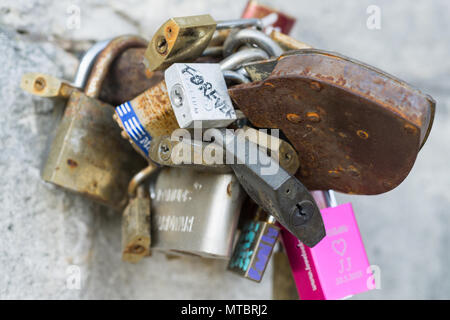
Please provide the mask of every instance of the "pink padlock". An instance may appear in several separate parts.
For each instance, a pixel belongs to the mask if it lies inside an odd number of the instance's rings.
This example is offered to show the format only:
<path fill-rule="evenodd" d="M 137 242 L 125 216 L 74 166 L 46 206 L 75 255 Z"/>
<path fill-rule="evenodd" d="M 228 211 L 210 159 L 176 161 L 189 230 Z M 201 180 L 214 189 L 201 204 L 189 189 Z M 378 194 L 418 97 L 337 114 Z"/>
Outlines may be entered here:
<path fill-rule="evenodd" d="M 337 300 L 370 290 L 375 287 L 369 263 L 354 214 L 351 203 L 325 208 L 325 203 L 329 203 L 326 198 L 327 193 L 321 193 L 312 192 L 320 208 L 326 231 L 326 236 L 313 249 L 304 245 L 287 230 L 282 229 L 281 233 L 284 246 L 289 260 L 300 299 L 305 300 Z"/>

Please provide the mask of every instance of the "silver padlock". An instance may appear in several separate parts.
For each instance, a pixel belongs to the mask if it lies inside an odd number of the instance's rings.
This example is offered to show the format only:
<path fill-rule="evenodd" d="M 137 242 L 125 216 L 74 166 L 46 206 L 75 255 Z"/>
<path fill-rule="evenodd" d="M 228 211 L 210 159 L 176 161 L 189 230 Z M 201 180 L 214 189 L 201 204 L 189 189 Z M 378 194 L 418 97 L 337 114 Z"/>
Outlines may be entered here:
<path fill-rule="evenodd" d="M 163 168 L 155 181 L 150 187 L 152 211 L 152 250 L 162 251 L 166 253 L 191 255 L 219 259 L 230 259 L 235 232 L 245 194 L 234 174 L 230 173 L 219 173 L 201 172 L 185 168 Z"/>
<path fill-rule="evenodd" d="M 209 63 L 175 63 L 165 71 L 165 80 L 171 103 L 178 123 L 181 128 L 192 128 L 195 121 L 202 121 L 202 126 L 206 128 L 221 127 L 225 127 L 236 120 L 236 114 L 230 98 L 227 91 L 226 83 L 219 64 Z"/>

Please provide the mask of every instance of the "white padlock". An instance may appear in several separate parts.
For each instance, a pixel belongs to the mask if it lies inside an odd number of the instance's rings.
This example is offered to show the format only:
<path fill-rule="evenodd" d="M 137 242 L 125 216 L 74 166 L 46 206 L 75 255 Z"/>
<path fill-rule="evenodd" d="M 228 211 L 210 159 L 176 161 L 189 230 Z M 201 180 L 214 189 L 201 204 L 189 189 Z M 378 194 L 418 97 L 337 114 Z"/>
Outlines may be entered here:
<path fill-rule="evenodd" d="M 165 80 L 171 103 L 178 123 L 181 128 L 190 128 L 194 127 L 194 121 L 201 121 L 202 127 L 207 128 L 218 128 L 227 126 L 236 120 L 236 113 L 232 104 L 222 72 L 219 64 L 203 63 L 175 63 L 165 71 Z"/>

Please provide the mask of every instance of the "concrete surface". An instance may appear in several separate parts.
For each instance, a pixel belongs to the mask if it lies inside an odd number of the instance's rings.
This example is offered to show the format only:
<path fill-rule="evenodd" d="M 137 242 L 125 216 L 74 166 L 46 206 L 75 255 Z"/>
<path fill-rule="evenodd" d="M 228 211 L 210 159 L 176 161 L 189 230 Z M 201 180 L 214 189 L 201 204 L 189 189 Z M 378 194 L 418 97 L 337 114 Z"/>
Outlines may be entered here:
<path fill-rule="evenodd" d="M 42 71 L 72 80 L 77 64 L 76 53 L 93 41 L 128 33 L 138 33 L 148 38 L 168 17 L 205 13 L 210 13 L 217 19 L 237 18 L 247 1 L 217 1 L 195 0 L 185 1 L 99 0 L 93 1 L 3 0 L 0 5 L 0 103 L 1 107 L 0 128 L 0 262 L 0 298 L 72 299 L 147 298 L 165 299 L 200 298 L 271 299 L 271 266 L 260 285 L 247 281 L 225 271 L 226 263 L 188 258 L 169 260 L 157 254 L 135 266 L 120 261 L 120 216 L 76 195 L 71 194 L 43 182 L 39 176 L 51 133 L 55 127 L 63 102 L 36 98 L 22 92 L 18 86 L 22 72 Z M 294 1 L 270 2 L 299 19 L 292 33 L 296 38 L 320 48 L 339 52 L 376 66 L 422 89 L 437 100 L 437 113 L 430 139 L 420 153 L 412 172 L 403 184 L 390 193 L 372 197 L 337 195 L 340 202 L 349 201 L 353 203 L 370 261 L 381 268 L 381 289 L 360 295 L 353 299 L 450 299 L 450 279 L 446 272 L 450 262 L 449 212 L 450 198 L 448 191 L 450 176 L 448 168 L 450 149 L 450 60 L 447 56 L 450 52 L 450 3 L 446 0 L 398 0 Z M 368 5 L 378 5 L 381 10 L 381 30 L 369 30 L 366 25 Z M 80 291 L 65 284 L 73 273 L 72 265 L 78 266 L 81 277 Z M 71 30 L 74 8 L 80 8 L 80 28 Z"/>

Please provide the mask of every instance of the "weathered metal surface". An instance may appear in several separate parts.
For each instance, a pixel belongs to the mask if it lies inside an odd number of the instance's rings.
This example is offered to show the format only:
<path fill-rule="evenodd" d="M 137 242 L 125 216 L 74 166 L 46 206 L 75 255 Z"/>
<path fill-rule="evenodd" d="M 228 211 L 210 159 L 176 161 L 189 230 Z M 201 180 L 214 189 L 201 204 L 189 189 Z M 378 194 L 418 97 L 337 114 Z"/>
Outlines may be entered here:
<path fill-rule="evenodd" d="M 117 56 L 130 47 L 142 45 L 142 39 L 134 36 L 122 36 L 112 40 L 98 56 L 87 82 L 85 93 L 74 91 L 70 94 L 64 115 L 58 128 L 42 173 L 43 179 L 47 181 L 75 192 L 78 192 L 116 209 L 122 209 L 126 203 L 128 181 L 142 168 L 146 163 L 133 151 L 129 144 L 120 137 L 120 130 L 115 124 L 112 118 L 114 111 L 113 107 L 96 99 L 99 93 L 108 68 Z"/>
<path fill-rule="evenodd" d="M 312 48 L 310 45 L 295 39 L 286 34 L 280 32 L 276 30 L 272 30 L 270 34 L 270 38 L 276 42 L 285 50 L 296 50 Z"/>
<path fill-rule="evenodd" d="M 124 102 L 133 99 L 147 89 L 155 85 L 164 79 L 163 72 L 149 72 L 143 63 L 145 48 L 129 48 L 118 57 L 114 61 L 109 69 L 102 87 L 99 98 L 103 101 L 113 105 L 119 105 Z"/>
<path fill-rule="evenodd" d="M 140 185 L 137 190 L 137 195 L 130 200 L 123 214 L 122 221 L 122 260 L 132 263 L 137 263 L 144 257 L 150 255 L 150 247 L 151 243 L 150 232 L 150 196 L 144 185 Z"/>
<path fill-rule="evenodd" d="M 257 150 L 259 163 L 255 163 L 251 159 L 251 150 L 255 145 L 240 135 L 235 135 L 225 146 L 227 153 L 234 154 L 235 162 L 231 166 L 240 183 L 247 193 L 262 209 L 276 218 L 280 224 L 281 224 L 308 247 L 314 247 L 325 235 L 325 230 L 319 209 L 311 195 L 302 183 L 279 166 L 274 166 L 275 160 L 261 150 Z M 239 146 L 239 149 L 248 147 L 249 152 L 235 152 L 235 146 Z M 264 170 L 268 168 L 276 169 L 274 170 Z M 268 164 L 264 168 L 261 164 Z"/>
<path fill-rule="evenodd" d="M 145 166 L 145 162 L 135 154 L 130 145 L 120 137 L 120 130 L 112 120 L 114 110 L 111 106 L 89 97 L 75 90 L 69 98 L 64 115 L 58 128 L 50 150 L 49 155 L 42 174 L 44 180 L 48 181 L 72 191 L 80 193 L 115 208 L 122 208 L 126 202 L 128 183 L 133 175 L 141 168 Z"/>
<path fill-rule="evenodd" d="M 147 49 L 145 53 L 145 58 L 144 62 L 150 71 L 161 70 L 165 69 L 175 62 L 186 62 L 193 61 L 198 58 L 208 45 L 216 29 L 216 23 L 210 15 L 200 15 L 196 16 L 171 18 L 159 28 L 148 45 Z"/>
<path fill-rule="evenodd" d="M 99 97 L 103 83 L 108 73 L 109 69 L 117 57 L 130 48 L 135 48 L 146 47 L 147 41 L 141 37 L 129 35 L 124 36 L 120 36 L 112 40 L 98 56 L 93 67 L 85 88 L 85 94 L 90 97 L 97 98 Z"/>
<path fill-rule="evenodd" d="M 243 18 L 263 18 L 271 14 L 276 14 L 276 21 L 271 26 L 278 29 L 285 34 L 289 34 L 297 19 L 285 13 L 265 5 L 260 3 L 257 1 L 249 1 L 241 16 Z"/>
<path fill-rule="evenodd" d="M 145 185 L 145 181 L 154 173 L 157 171 L 157 167 L 151 163 L 149 166 L 143 169 L 134 176 L 129 183 L 128 190 L 129 201 L 123 213 L 122 222 L 122 260 L 132 263 L 138 263 L 143 257 L 151 255 L 150 247 L 151 243 L 150 226 L 151 215 L 150 200 L 150 195 Z"/>
<path fill-rule="evenodd" d="M 174 129 L 179 128 L 168 94 L 166 85 L 164 79 L 159 82 L 133 99 L 129 102 L 141 124 L 153 139 L 154 138 L 164 135 L 170 135 Z M 125 128 L 117 113 L 114 114 L 113 118 L 122 130 L 121 135 L 130 142 L 134 149 L 147 159 L 147 156 L 133 141 Z"/>
<path fill-rule="evenodd" d="M 213 143 L 184 138 L 180 141 L 173 141 L 169 135 L 164 135 L 154 139 L 149 150 L 149 158 L 153 161 L 163 166 L 167 166 L 176 167 L 181 166 L 198 170 L 220 172 L 230 172 L 232 169 L 227 165 L 226 152 L 218 145 Z M 287 142 L 283 140 L 252 128 L 245 126 L 237 132 L 242 132 L 249 141 L 269 151 L 272 158 L 278 162 L 280 166 L 290 174 L 294 175 L 299 167 L 299 161 L 298 156 L 294 148 Z"/>
<path fill-rule="evenodd" d="M 399 80 L 375 68 L 336 54 L 312 49 L 293 51 L 281 57 L 270 75 L 262 81 L 254 83 L 235 86 L 229 90 L 230 95 L 235 103 L 256 127 L 280 128 L 297 150 L 300 158 L 300 169 L 296 176 L 311 190 L 333 190 L 355 194 L 378 194 L 389 191 L 397 186 L 406 178 L 414 163 L 418 152 L 428 136 L 434 115 L 435 103 L 433 99 Z"/>
<path fill-rule="evenodd" d="M 26 91 L 34 95 L 42 97 L 57 97 L 68 98 L 73 91 L 78 89 L 71 85 L 57 78 L 50 75 L 39 73 L 27 73 L 22 76 L 21 83 L 21 88 Z"/>

